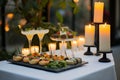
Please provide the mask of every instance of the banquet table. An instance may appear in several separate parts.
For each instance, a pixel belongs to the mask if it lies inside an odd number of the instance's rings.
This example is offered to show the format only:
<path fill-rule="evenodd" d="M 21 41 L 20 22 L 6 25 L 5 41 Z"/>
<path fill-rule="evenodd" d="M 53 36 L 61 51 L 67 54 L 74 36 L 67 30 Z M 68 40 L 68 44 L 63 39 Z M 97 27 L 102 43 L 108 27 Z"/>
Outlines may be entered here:
<path fill-rule="evenodd" d="M 91 55 L 93 56 L 87 56 L 83 55 L 86 50 L 86 49 L 78 51 L 75 52 L 75 56 L 80 57 L 81 57 L 83 61 L 87 61 L 89 63 L 87 64 L 86 64 L 80 67 L 69 70 L 63 72 L 57 73 L 50 72 L 42 70 L 31 68 L 18 65 L 12 64 L 10 62 L 6 61 L 0 61 L 0 80 L 117 80 L 116 77 L 115 67 L 114 60 L 112 54 L 112 53 L 107 54 L 107 57 L 110 58 L 111 62 L 106 63 L 98 62 L 98 60 L 102 57 L 100 56 Z M 92 52 L 96 53 L 95 52 L 96 50 L 93 47 Z M 67 52 L 71 53 L 70 52 L 69 49 Z"/>

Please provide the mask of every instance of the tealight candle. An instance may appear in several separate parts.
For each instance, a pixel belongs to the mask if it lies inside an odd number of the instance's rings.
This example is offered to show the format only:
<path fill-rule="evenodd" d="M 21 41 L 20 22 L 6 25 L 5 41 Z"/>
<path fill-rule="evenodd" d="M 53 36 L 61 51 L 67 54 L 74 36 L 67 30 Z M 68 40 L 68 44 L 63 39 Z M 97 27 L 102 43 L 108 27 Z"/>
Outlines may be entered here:
<path fill-rule="evenodd" d="M 31 47 L 30 50 L 31 48 L 31 53 L 39 53 L 39 46 L 31 46 Z"/>
<path fill-rule="evenodd" d="M 25 57 L 26 56 L 30 54 L 29 48 L 22 48 L 22 53 Z"/>
<path fill-rule="evenodd" d="M 99 27 L 99 51 L 110 51 L 110 25 L 105 23 L 106 24 L 100 24 Z"/>
<path fill-rule="evenodd" d="M 85 45 L 94 45 L 94 41 L 95 31 L 95 26 L 90 24 L 89 25 L 85 25 Z"/>
<path fill-rule="evenodd" d="M 94 5 L 94 22 L 97 23 L 102 23 L 103 21 L 103 16 L 104 4 L 103 2 L 95 2 Z"/>

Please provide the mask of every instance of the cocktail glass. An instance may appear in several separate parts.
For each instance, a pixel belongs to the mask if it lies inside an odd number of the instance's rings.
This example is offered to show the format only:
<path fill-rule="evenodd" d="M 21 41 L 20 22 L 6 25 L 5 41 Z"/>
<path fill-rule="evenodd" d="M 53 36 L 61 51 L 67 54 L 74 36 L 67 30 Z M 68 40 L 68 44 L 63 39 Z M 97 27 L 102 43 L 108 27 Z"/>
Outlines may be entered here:
<path fill-rule="evenodd" d="M 26 31 L 21 31 L 21 32 L 24 36 L 25 34 L 28 40 L 30 53 L 31 53 L 31 49 L 30 51 L 32 39 L 35 34 L 36 34 L 35 30 L 30 30 Z"/>
<path fill-rule="evenodd" d="M 42 53 L 42 40 L 45 34 L 46 34 L 50 31 L 47 29 L 43 30 L 38 30 L 36 31 L 40 41 L 40 53 Z"/>

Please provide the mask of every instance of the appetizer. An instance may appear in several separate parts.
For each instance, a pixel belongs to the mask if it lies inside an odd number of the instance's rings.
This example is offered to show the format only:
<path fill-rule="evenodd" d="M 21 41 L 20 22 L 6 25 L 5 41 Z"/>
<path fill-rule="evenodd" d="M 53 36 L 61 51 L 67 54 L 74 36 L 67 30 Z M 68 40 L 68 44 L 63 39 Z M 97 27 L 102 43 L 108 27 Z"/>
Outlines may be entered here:
<path fill-rule="evenodd" d="M 13 60 L 16 61 L 20 61 L 24 58 L 20 55 L 15 55 L 17 56 L 13 56 Z"/>
<path fill-rule="evenodd" d="M 23 58 L 23 62 L 29 62 L 29 58 L 30 57 L 26 56 Z"/>
<path fill-rule="evenodd" d="M 39 61 L 40 60 L 36 58 L 34 59 L 29 60 L 29 63 L 32 64 L 37 64 Z"/>
<path fill-rule="evenodd" d="M 50 61 L 46 59 L 39 61 L 39 65 L 44 66 L 48 64 L 49 64 Z"/>

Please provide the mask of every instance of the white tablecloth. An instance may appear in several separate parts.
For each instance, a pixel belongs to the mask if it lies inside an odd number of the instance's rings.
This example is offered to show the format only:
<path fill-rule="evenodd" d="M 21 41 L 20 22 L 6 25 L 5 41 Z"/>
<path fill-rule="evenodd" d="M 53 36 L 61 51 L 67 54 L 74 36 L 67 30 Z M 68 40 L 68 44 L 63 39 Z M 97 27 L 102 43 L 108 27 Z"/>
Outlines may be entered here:
<path fill-rule="evenodd" d="M 107 63 L 102 63 L 98 62 L 98 58 L 99 60 L 101 56 L 85 56 L 82 54 L 86 51 L 84 50 L 85 51 L 80 51 L 76 53 L 76 56 L 81 56 L 84 61 L 88 61 L 89 63 L 81 67 L 77 68 L 62 72 L 58 73 L 54 73 L 41 70 L 25 67 L 17 65 L 11 64 L 9 62 L 5 61 L 1 61 L 0 64 L 0 80 L 118 80 L 116 79 L 115 66 L 114 61 L 111 53 L 106 55 L 111 59 L 111 62 Z M 95 51 L 93 48 L 93 52 Z"/>

